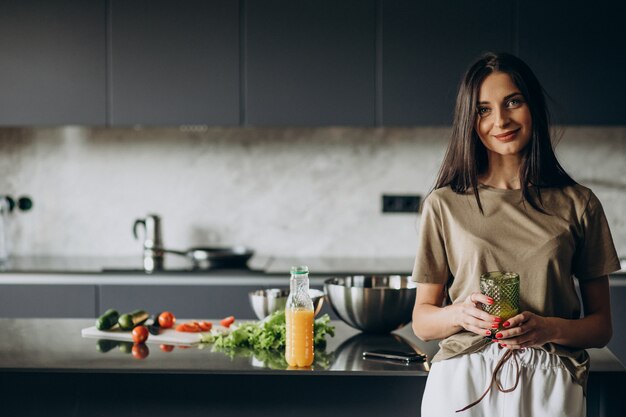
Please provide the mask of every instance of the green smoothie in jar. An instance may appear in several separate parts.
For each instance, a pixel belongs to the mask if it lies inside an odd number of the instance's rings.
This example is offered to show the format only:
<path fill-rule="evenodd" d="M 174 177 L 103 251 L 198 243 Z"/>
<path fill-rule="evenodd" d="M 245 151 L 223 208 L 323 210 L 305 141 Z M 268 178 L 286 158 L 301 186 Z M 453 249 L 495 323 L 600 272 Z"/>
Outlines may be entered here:
<path fill-rule="evenodd" d="M 498 329 L 491 329 L 492 337 L 499 331 L 502 330 L 502 324 L 508 319 L 519 314 L 519 303 L 520 297 L 519 282 L 519 275 L 513 272 L 499 271 L 492 271 L 481 275 L 480 280 L 480 292 L 490 297 L 495 301 L 490 305 L 483 305 L 482 309 L 488 313 L 502 319 Z"/>

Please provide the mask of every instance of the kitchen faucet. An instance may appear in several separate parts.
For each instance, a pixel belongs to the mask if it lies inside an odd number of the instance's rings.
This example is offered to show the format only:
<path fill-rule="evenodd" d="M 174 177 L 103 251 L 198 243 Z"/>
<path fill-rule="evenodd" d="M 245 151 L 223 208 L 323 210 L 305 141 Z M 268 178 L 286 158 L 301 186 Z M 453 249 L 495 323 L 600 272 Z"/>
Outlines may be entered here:
<path fill-rule="evenodd" d="M 145 232 L 143 244 L 143 266 L 145 271 L 150 273 L 155 271 L 162 270 L 164 266 L 164 255 L 161 231 L 161 220 L 159 216 L 155 214 L 149 214 L 143 219 L 138 219 L 134 222 L 133 229 L 133 234 L 135 239 L 139 239 L 137 229 L 139 225 L 143 226 Z"/>

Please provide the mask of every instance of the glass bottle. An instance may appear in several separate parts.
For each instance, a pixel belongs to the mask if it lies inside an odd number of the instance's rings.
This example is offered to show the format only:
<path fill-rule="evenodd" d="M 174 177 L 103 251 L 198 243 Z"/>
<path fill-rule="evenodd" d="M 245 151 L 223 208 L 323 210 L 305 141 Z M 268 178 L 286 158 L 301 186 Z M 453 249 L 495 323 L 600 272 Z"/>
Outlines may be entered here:
<path fill-rule="evenodd" d="M 313 332 L 314 314 L 313 303 L 308 291 L 309 291 L 308 266 L 295 266 L 291 268 L 290 291 L 286 304 L 285 312 L 286 318 L 286 343 L 285 358 L 290 367 L 308 367 L 312 365 L 314 357 Z"/>

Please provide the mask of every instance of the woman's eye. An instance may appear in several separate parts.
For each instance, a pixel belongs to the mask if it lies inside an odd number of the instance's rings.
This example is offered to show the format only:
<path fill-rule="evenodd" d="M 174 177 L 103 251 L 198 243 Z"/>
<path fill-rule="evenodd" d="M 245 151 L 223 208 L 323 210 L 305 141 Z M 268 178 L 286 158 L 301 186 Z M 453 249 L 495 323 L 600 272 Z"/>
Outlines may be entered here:
<path fill-rule="evenodd" d="M 477 110 L 478 115 L 482 116 L 488 113 L 489 109 L 485 107 L 479 107 Z"/>
<path fill-rule="evenodd" d="M 522 104 L 524 102 L 520 99 L 516 98 L 517 99 L 513 99 L 509 100 L 508 105 L 511 107 L 516 107 Z"/>

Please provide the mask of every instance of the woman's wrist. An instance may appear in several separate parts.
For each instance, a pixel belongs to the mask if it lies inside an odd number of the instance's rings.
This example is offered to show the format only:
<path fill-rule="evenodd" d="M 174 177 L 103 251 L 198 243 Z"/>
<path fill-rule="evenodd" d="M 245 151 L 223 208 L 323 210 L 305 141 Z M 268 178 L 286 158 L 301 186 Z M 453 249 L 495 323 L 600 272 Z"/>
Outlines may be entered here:
<path fill-rule="evenodd" d="M 447 306 L 443 307 L 449 317 L 448 324 L 452 326 L 453 330 L 453 334 L 458 332 L 463 329 L 463 324 L 462 320 L 463 314 L 463 308 L 462 304 L 459 303 L 455 304 L 451 304 Z"/>
<path fill-rule="evenodd" d="M 554 343 L 562 338 L 562 333 L 561 331 L 562 327 L 562 323 L 559 323 L 560 319 L 556 317 L 545 317 L 546 322 L 548 331 L 549 332 L 548 341 Z"/>

